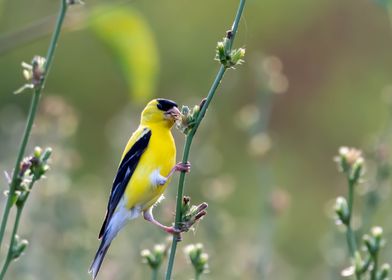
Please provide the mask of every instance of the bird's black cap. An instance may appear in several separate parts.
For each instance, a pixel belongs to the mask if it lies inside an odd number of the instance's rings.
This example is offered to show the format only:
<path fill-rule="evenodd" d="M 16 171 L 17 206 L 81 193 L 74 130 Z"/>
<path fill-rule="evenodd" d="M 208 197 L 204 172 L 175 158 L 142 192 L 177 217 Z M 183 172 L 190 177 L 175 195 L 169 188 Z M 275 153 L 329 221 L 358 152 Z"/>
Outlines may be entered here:
<path fill-rule="evenodd" d="M 178 107 L 178 105 L 173 101 L 166 99 L 159 98 L 157 99 L 158 105 L 157 103 L 157 108 L 163 111 L 167 111 L 174 107 Z"/>

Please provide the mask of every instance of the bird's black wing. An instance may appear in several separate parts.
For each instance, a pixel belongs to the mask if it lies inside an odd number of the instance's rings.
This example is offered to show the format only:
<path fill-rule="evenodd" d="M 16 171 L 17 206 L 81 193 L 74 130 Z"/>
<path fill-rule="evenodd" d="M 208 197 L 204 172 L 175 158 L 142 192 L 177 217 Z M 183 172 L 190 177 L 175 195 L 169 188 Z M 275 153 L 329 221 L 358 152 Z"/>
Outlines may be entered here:
<path fill-rule="evenodd" d="M 149 141 L 151 137 L 151 130 L 145 128 L 143 132 L 141 137 L 136 141 L 132 147 L 126 154 L 121 162 L 114 180 L 107 208 L 106 216 L 102 226 L 99 234 L 99 238 L 101 238 L 105 231 L 111 219 L 113 214 L 119 203 L 124 193 L 130 179 L 141 157 L 148 145 Z"/>

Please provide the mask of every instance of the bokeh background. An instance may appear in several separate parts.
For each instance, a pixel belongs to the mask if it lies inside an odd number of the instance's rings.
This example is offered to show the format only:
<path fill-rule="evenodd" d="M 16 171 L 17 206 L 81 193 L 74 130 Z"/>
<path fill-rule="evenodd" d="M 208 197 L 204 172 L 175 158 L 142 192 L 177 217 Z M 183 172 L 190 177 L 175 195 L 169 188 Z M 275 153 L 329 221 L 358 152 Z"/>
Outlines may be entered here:
<path fill-rule="evenodd" d="M 193 273 L 182 250 L 187 243 L 202 242 L 210 256 L 210 272 L 204 279 L 340 279 L 340 271 L 349 265 L 343 231 L 336 228 L 331 213 L 335 196 L 346 194 L 346 185 L 333 160 L 339 145 L 355 146 L 366 151 L 367 163 L 366 180 L 359 191 L 356 226 L 366 231 L 369 224 L 383 225 L 387 239 L 392 240 L 391 208 L 388 177 L 380 183 L 376 174 L 382 166 L 388 171 L 390 100 L 392 77 L 392 20 L 386 1 L 359 0 L 300 0 L 294 1 L 248 0 L 235 45 L 247 47 L 246 63 L 227 73 L 196 137 L 191 153 L 192 171 L 186 182 L 186 192 L 195 204 L 204 201 L 209 203 L 208 215 L 197 227 L 195 233 L 186 234 L 178 252 L 174 279 L 192 279 Z M 29 148 L 38 145 L 54 149 L 50 173 L 35 188 L 24 213 L 20 234 L 31 241 L 25 256 L 11 266 L 8 279 L 24 280 L 67 279 L 88 279 L 87 270 L 98 245 L 97 236 L 105 211 L 106 203 L 121 152 L 130 134 L 138 125 L 140 112 L 148 100 L 154 97 L 171 98 L 180 104 L 195 105 L 206 95 L 219 65 L 214 59 L 214 48 L 231 24 L 239 1 L 141 0 L 110 1 L 90 0 L 83 5 L 70 7 L 43 96 Z M 0 170 L 11 171 L 26 117 L 30 96 L 29 92 L 18 95 L 11 94 L 24 84 L 20 63 L 30 61 L 35 54 L 45 55 L 60 1 L 32 1 L 0 0 Z M 127 226 L 113 243 L 101 271 L 100 279 L 150 279 L 150 270 L 141 262 L 140 251 L 165 241 L 166 235 L 139 218 Z M 166 194 L 166 199 L 154 210 L 158 218 L 168 225 L 173 219 L 177 181 L 177 174 Z M 178 130 L 174 129 L 180 158 L 184 137 Z M 392 247 L 388 242 L 383 258 L 392 262 Z M 369 214 L 366 221 L 360 220 L 361 210 Z M 1 189 L 6 190 L 6 179 L 1 179 Z"/>

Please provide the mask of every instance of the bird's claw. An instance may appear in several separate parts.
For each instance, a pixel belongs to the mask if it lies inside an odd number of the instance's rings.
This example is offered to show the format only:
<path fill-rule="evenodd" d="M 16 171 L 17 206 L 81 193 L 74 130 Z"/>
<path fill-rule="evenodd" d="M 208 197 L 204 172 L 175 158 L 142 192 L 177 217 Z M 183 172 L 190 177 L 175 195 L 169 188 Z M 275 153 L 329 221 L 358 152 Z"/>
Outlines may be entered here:
<path fill-rule="evenodd" d="M 191 168 L 191 164 L 190 162 L 184 163 L 181 162 L 176 164 L 175 169 L 177 171 L 189 173 Z"/>
<path fill-rule="evenodd" d="M 173 226 L 171 227 L 169 227 L 165 229 L 166 232 L 174 236 L 177 240 L 177 241 L 181 241 L 182 239 L 182 232 L 183 232 L 182 230 L 177 228 Z"/>

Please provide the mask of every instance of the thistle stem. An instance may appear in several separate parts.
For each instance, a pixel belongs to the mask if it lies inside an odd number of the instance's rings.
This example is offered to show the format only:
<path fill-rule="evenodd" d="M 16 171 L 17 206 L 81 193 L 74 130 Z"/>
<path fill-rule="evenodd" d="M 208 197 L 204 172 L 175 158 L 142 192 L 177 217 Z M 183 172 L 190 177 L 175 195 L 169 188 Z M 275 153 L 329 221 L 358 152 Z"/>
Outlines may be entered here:
<path fill-rule="evenodd" d="M 44 74 L 41 83 L 35 88 L 31 102 L 26 124 L 26 125 L 19 148 L 16 160 L 11 182 L 10 181 L 9 191 L 6 203 L 0 228 L 0 249 L 1 247 L 10 211 L 13 203 L 13 199 L 16 190 L 20 182 L 19 174 L 20 172 L 20 163 L 24 156 L 26 148 L 34 122 L 42 90 L 46 79 L 48 75 L 53 58 L 55 49 L 56 48 L 62 25 L 64 20 L 68 5 L 66 0 L 61 0 L 60 12 L 59 13 L 56 24 L 47 53 Z M 2 272 L 0 279 L 3 279 L 3 276 L 6 270 Z M 15 222 L 14 229 L 17 229 L 17 224 L 20 222 Z M 12 235 L 11 240 L 15 237 Z M 5 266 L 8 267 L 9 263 Z"/>
<path fill-rule="evenodd" d="M 195 134 L 200 124 L 204 117 L 206 112 L 227 69 L 227 68 L 221 65 L 214 81 L 210 89 L 205 102 L 195 122 L 194 126 L 187 136 L 186 141 L 184 148 L 182 162 L 184 163 L 188 162 L 189 155 L 192 142 Z M 181 211 L 182 199 L 184 191 L 185 176 L 185 172 L 181 172 L 178 187 L 176 208 L 175 227 L 179 229 L 179 224 L 181 221 Z M 178 240 L 177 236 L 173 236 L 173 239 L 166 274 L 166 280 L 170 280 L 172 274 L 177 246 Z M 233 43 L 243 11 L 246 0 L 240 0 L 239 6 L 236 15 L 232 28 L 231 32 L 230 43 L 230 50 Z"/>

